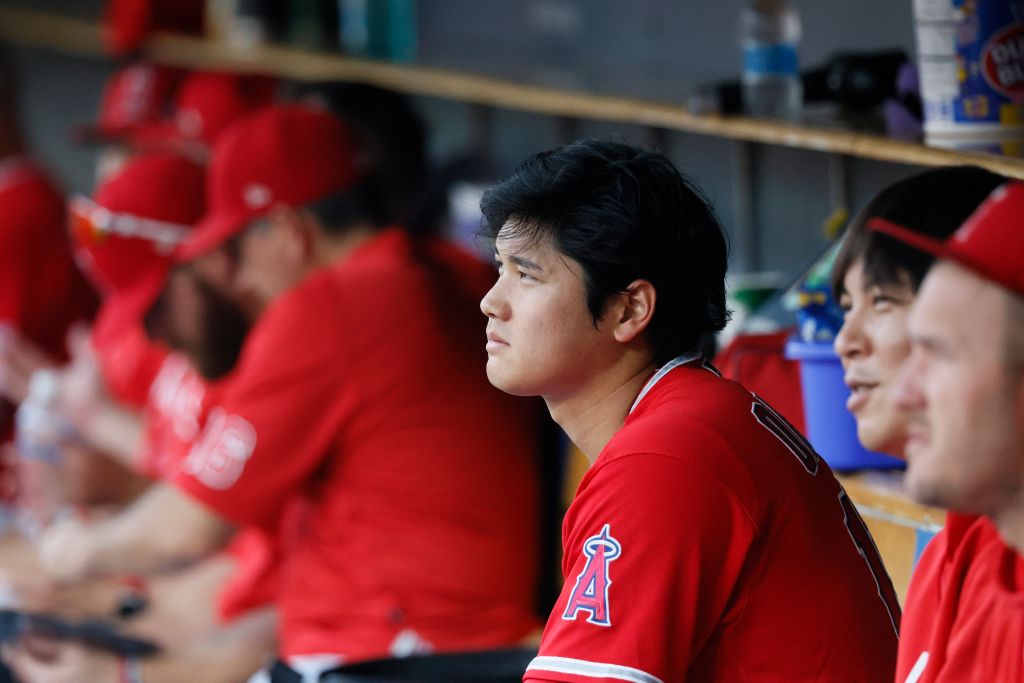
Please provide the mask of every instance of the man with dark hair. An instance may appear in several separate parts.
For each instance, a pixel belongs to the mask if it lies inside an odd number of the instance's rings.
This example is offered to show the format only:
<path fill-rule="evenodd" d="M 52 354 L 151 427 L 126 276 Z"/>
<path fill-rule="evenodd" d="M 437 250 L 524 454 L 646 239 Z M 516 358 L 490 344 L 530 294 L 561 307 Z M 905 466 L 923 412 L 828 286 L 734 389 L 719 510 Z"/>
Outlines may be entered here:
<path fill-rule="evenodd" d="M 852 221 L 836 259 L 831 276 L 835 298 L 846 312 L 843 326 L 836 338 L 835 349 L 843 364 L 852 394 L 850 408 L 857 420 L 858 437 L 866 448 L 902 457 L 906 415 L 895 408 L 889 396 L 894 379 L 909 352 L 909 341 L 906 334 L 906 318 L 920 285 L 932 263 L 932 257 L 889 236 L 869 230 L 867 224 L 874 218 L 891 220 L 925 236 L 944 239 L 953 233 L 996 187 L 1007 180 L 1002 176 L 977 167 L 962 166 L 928 170 L 905 179 L 883 190 Z M 901 644 L 906 644 L 907 634 L 905 627 L 901 634 Z"/>
<path fill-rule="evenodd" d="M 1024 183 L 1011 182 L 999 188 L 946 241 L 928 237 L 890 221 L 874 220 L 871 227 L 939 259 L 925 278 L 908 320 L 911 352 L 896 381 L 894 395 L 897 406 L 909 414 L 905 451 L 908 462 L 906 489 L 915 500 L 959 513 L 955 519 L 977 514 L 991 520 L 1003 542 L 1018 552 L 1005 549 L 985 567 L 964 578 L 965 594 L 957 603 L 932 615 L 934 622 L 958 621 L 946 642 L 937 642 L 933 651 L 921 651 L 902 683 L 939 680 L 1002 682 L 1024 678 L 1024 560 L 1019 556 L 1024 549 L 1024 362 L 1019 341 L 1024 335 Z M 996 543 L 978 531 L 969 529 L 955 553 L 985 552 Z M 944 664 L 955 657 L 962 659 L 954 677 L 942 678 Z M 960 572 L 959 558 L 952 556 L 934 570 Z M 948 590 L 945 585 L 934 585 L 935 593 Z"/>
<path fill-rule="evenodd" d="M 851 395 L 847 405 L 857 421 L 858 437 L 866 448 L 904 458 L 913 415 L 895 402 L 899 374 L 912 350 L 907 322 L 920 286 L 935 258 L 891 236 L 868 229 L 875 218 L 895 222 L 913 235 L 942 240 L 949 238 L 1006 178 L 980 168 L 963 166 L 927 170 L 887 187 L 858 214 L 849 228 L 832 273 L 834 292 L 845 313 L 843 326 L 835 340 L 835 349 L 842 362 Z M 985 516 L 949 512 L 944 527 L 928 545 L 914 569 L 902 620 L 896 676 L 897 683 L 928 683 L 970 680 L 975 670 L 979 637 L 1000 595 L 990 588 L 1004 567 L 1012 565 L 1014 553 L 1000 537 L 995 524 Z"/>
<path fill-rule="evenodd" d="M 346 122 L 352 129 L 365 156 L 363 163 L 374 172 L 385 209 L 384 216 L 388 224 L 401 224 L 414 236 L 436 230 L 445 206 L 437 207 L 428 155 L 428 131 L 410 98 L 402 94 L 369 84 L 330 81 L 295 84 L 293 94 L 295 100 L 323 106 Z"/>
<path fill-rule="evenodd" d="M 721 329 L 727 317 L 723 292 L 727 250 L 722 228 L 705 198 L 665 157 L 617 143 L 586 141 L 534 156 L 483 197 L 486 232 L 494 239 L 500 277 L 481 303 L 487 322 L 488 377 L 495 386 L 515 395 L 542 395 L 552 415 L 592 463 L 568 512 L 563 530 L 565 587 L 547 624 L 539 654 L 526 672 L 526 681 L 844 681 L 877 681 L 890 679 L 895 662 L 898 604 L 868 532 L 830 470 L 797 432 L 760 399 L 716 374 L 698 353 L 701 336 Z"/>
<path fill-rule="evenodd" d="M 517 642 L 533 630 L 537 498 L 530 408 L 489 387 L 482 368 L 483 352 L 471 349 L 477 302 L 490 280 L 489 268 L 438 239 L 415 242 L 400 228 L 381 228 L 346 125 L 326 112 L 292 105 L 271 107 L 235 125 L 217 142 L 208 179 L 208 212 L 176 256 L 212 286 L 230 296 L 253 301 L 262 311 L 246 339 L 238 364 L 212 394 L 202 432 L 170 484 L 158 484 L 122 516 L 90 525 L 70 520 L 50 530 L 42 543 L 43 564 L 57 577 L 162 569 L 219 548 L 234 525 L 254 525 L 273 530 L 299 499 L 299 532 L 284 557 L 283 584 L 278 596 L 280 660 L 269 681 L 313 681 L 340 662 L 421 652 L 479 649 Z M 174 677 L 143 660 L 143 678 Z"/>

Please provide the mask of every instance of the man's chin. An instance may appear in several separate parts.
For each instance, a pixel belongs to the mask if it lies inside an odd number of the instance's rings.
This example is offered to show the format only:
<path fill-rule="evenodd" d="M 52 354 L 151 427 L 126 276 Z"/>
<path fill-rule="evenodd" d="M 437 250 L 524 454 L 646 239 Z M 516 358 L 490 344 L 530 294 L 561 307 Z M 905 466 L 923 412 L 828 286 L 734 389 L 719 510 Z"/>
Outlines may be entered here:
<path fill-rule="evenodd" d="M 501 369 L 493 359 L 489 359 L 486 367 L 488 380 L 494 387 L 508 394 L 518 396 L 533 396 L 537 394 L 528 390 L 521 382 L 517 382 L 515 378 L 510 378 L 506 372 L 502 372 Z"/>
<path fill-rule="evenodd" d="M 912 459 L 908 464 L 904 482 L 906 494 L 919 504 L 947 509 L 955 506 L 957 497 L 947 484 L 929 475 L 919 461 L 916 465 Z"/>

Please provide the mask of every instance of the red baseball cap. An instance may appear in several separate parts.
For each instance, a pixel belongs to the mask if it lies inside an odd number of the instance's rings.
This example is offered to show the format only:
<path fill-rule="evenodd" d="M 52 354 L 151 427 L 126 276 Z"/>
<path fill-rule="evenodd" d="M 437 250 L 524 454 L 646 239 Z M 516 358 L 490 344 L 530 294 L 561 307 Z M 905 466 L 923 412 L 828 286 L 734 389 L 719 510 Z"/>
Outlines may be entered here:
<path fill-rule="evenodd" d="M 129 306 L 135 314 L 142 315 L 162 288 L 165 277 L 172 266 L 174 249 L 185 241 L 205 209 L 204 194 L 205 172 L 202 166 L 180 155 L 161 153 L 143 155 L 134 159 L 98 189 L 94 200 L 81 196 L 73 197 L 69 204 L 69 226 L 78 259 L 94 285 L 104 293 L 105 305 Z"/>
<path fill-rule="evenodd" d="M 273 102 L 276 93 L 277 81 L 273 77 L 213 72 L 192 72 L 183 79 L 176 93 L 171 119 L 140 129 L 135 139 L 140 145 L 162 148 L 168 147 L 184 151 L 206 150 L 213 146 L 217 138 L 231 123 Z"/>
<path fill-rule="evenodd" d="M 207 186 L 208 212 L 176 255 L 178 261 L 188 261 L 214 248 L 241 231 L 254 219 L 268 213 L 277 205 L 298 207 L 350 189 L 359 179 L 354 138 L 344 123 L 330 112 L 291 104 L 270 106 L 233 124 L 219 139 L 213 151 Z"/>
<path fill-rule="evenodd" d="M 869 229 L 891 236 L 913 247 L 942 259 L 953 261 L 1020 296 L 1024 296 L 1024 182 L 1012 181 L 996 189 L 953 235 L 944 241 L 928 237 L 886 220 L 875 217 L 868 222 Z"/>
<path fill-rule="evenodd" d="M 96 122 L 76 128 L 73 134 L 77 141 L 84 143 L 101 143 L 115 141 L 130 141 L 133 135 L 140 129 L 157 124 L 164 116 L 171 106 L 173 95 L 181 77 L 181 70 L 142 62 L 138 62 L 119 70 L 112 75 L 105 85 Z"/>

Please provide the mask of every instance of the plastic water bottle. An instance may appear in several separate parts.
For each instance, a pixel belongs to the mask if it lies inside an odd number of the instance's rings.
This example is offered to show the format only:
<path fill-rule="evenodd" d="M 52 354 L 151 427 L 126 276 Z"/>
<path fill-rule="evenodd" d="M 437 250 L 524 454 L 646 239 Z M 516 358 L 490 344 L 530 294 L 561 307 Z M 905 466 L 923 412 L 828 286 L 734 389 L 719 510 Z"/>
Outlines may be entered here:
<path fill-rule="evenodd" d="M 742 98 L 744 110 L 748 115 L 759 117 L 794 119 L 799 118 L 802 102 L 802 87 L 799 70 L 797 47 L 800 39 L 801 27 L 798 12 L 785 0 L 750 0 L 740 12 L 739 27 L 739 40 L 743 58 L 742 79 Z"/>
<path fill-rule="evenodd" d="M 61 457 L 60 444 L 70 428 L 58 409 L 59 391 L 59 377 L 54 370 L 38 370 L 30 378 L 28 394 L 17 410 L 15 417 L 15 443 L 19 457 L 19 476 L 18 525 L 27 536 L 34 538 L 53 521 L 62 505 L 59 471 Z"/>

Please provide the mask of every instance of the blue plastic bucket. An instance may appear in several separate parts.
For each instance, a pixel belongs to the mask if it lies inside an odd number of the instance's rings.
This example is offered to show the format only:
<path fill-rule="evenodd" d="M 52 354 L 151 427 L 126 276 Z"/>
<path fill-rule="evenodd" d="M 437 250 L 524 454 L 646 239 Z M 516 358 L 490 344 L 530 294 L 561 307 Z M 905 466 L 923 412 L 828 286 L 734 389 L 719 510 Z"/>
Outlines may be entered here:
<path fill-rule="evenodd" d="M 863 469 L 887 469 L 904 467 L 904 462 L 894 457 L 866 450 L 860 443 L 857 436 L 855 419 L 845 406 L 849 391 L 843 380 L 843 370 L 831 344 L 803 342 L 797 339 L 792 339 L 786 343 L 785 356 L 800 363 L 800 370 L 807 437 L 816 450 L 826 461 L 833 470 L 844 471 Z"/>

